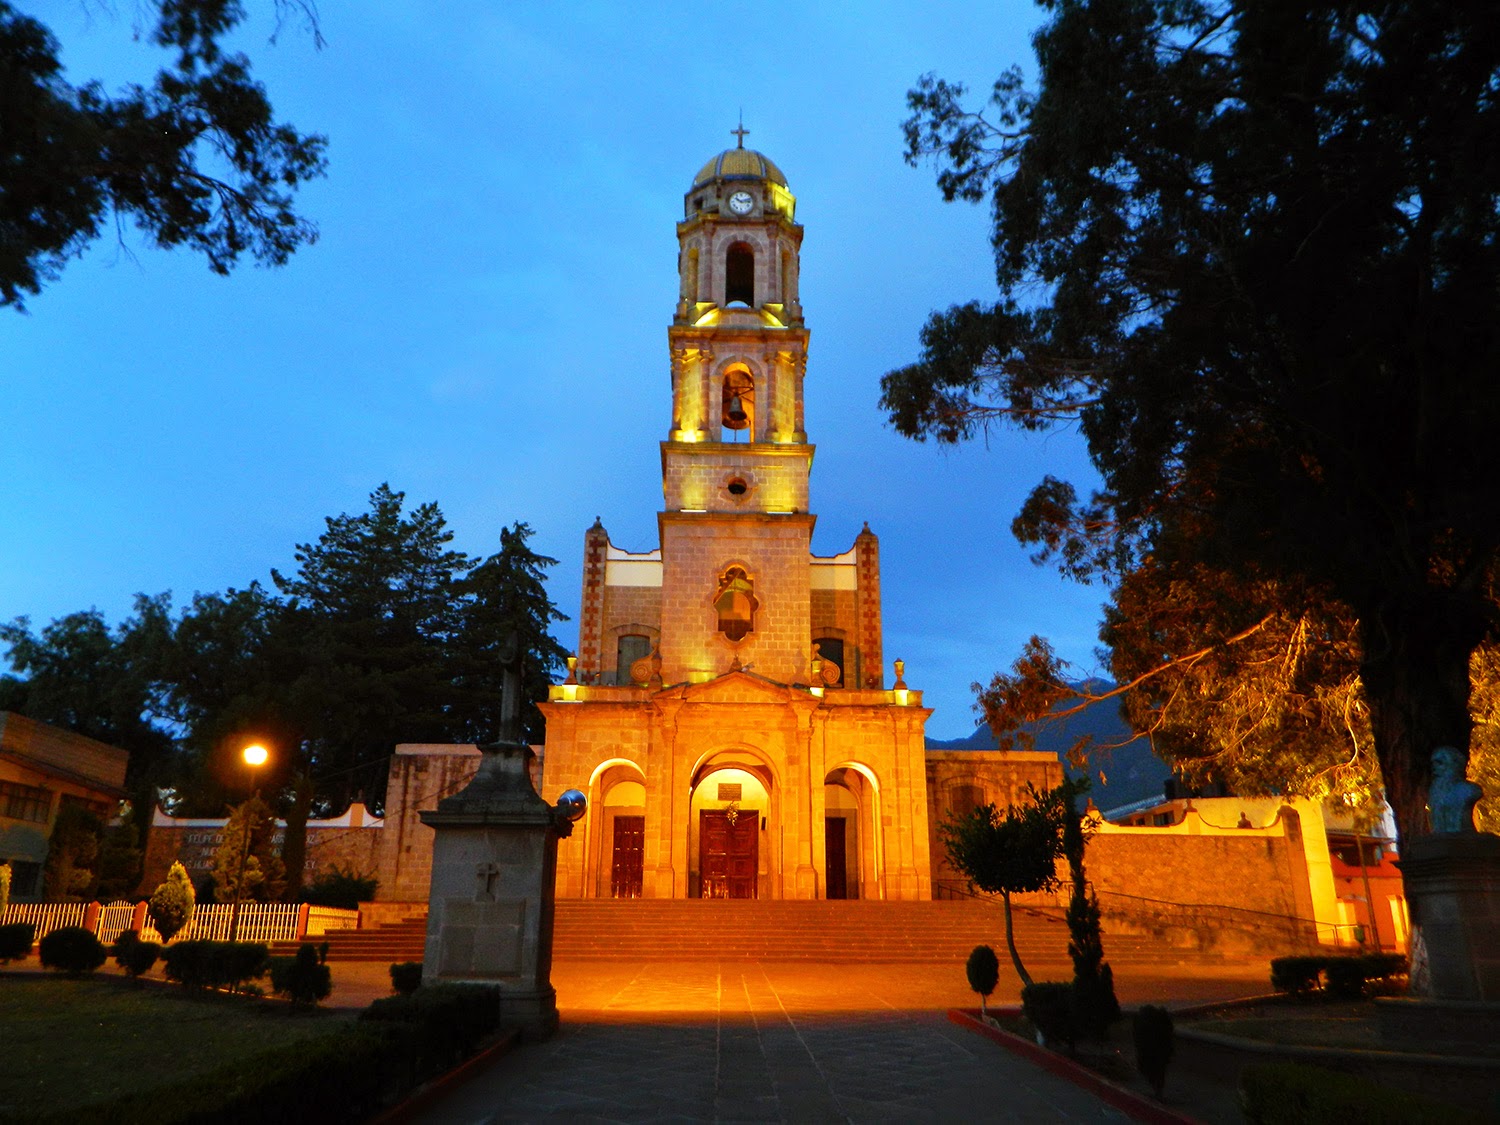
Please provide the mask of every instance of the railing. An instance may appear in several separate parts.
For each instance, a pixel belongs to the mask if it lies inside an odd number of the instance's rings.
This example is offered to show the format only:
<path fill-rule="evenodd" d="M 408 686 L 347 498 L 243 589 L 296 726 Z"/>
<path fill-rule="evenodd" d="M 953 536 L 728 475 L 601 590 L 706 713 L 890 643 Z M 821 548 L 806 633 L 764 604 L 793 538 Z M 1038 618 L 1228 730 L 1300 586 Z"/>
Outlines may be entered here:
<path fill-rule="evenodd" d="M 92 930 L 104 944 L 113 943 L 122 932 L 139 924 L 141 940 L 163 942 L 148 916 L 138 904 L 119 902 L 101 906 L 93 903 L 38 903 L 10 904 L 3 915 L 3 924 L 30 922 L 36 927 L 35 936 L 38 940 L 50 931 L 67 926 L 79 926 Z M 269 942 L 297 940 L 306 935 L 357 927 L 358 911 L 311 907 L 293 903 L 241 903 L 237 940 Z M 172 938 L 174 942 L 193 939 L 228 940 L 233 904 L 198 904 L 188 925 Z M 319 929 L 312 928 L 312 917 L 315 910 L 319 917 Z"/>
<path fill-rule="evenodd" d="M 35 940 L 54 930 L 69 926 L 81 926 L 85 924 L 86 914 L 92 904 L 82 903 L 13 903 L 8 905 L 0 922 L 4 924 L 31 923 L 35 926 Z"/>

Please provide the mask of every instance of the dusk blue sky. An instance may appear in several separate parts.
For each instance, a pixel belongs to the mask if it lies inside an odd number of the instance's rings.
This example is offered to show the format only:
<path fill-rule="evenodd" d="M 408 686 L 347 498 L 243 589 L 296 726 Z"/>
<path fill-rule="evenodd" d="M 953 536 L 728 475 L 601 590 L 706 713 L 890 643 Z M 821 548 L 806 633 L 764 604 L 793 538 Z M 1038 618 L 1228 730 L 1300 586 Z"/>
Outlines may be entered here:
<path fill-rule="evenodd" d="M 487 555 L 511 520 L 533 525 L 533 547 L 557 558 L 550 594 L 570 617 L 558 639 L 575 648 L 583 533 L 597 514 L 620 547 L 652 550 L 661 495 L 658 443 L 670 425 L 667 331 L 677 293 L 675 224 L 695 170 L 726 146 L 742 109 L 747 141 L 785 171 L 805 230 L 800 291 L 812 336 L 806 388 L 817 554 L 845 551 L 866 519 L 881 539 L 886 659 L 905 658 L 909 683 L 935 708 L 928 735 L 954 738 L 974 728 L 970 683 L 1008 665 L 1030 633 L 1043 634 L 1084 673 L 1092 668 L 1101 589 L 1077 586 L 1030 562 L 1008 527 L 1026 492 L 1044 473 L 1089 482 L 1077 435 L 1026 438 L 1007 431 L 950 451 L 896 437 L 877 408 L 880 375 L 915 358 L 919 329 L 931 309 L 994 293 L 986 208 L 942 203 L 930 168 L 912 169 L 901 160 L 905 91 L 927 70 L 984 91 L 1007 64 L 1028 64 L 1037 13 L 1028 3 L 795 6 L 450 2 L 321 4 L 323 51 L 292 26 L 270 47 L 270 3 L 247 2 L 259 15 L 239 38 L 282 119 L 329 136 L 329 175 L 301 192 L 300 209 L 321 227 L 321 240 L 278 271 L 244 267 L 225 280 L 189 252 L 158 252 L 129 229 L 101 240 L 20 313 L 0 311 L 0 386 L 6 423 L 0 449 L 0 621 L 27 614 L 35 625 L 92 605 L 116 623 L 138 592 L 172 591 L 177 602 L 292 568 L 294 544 L 317 539 L 325 516 L 361 510 L 381 482 L 442 507 L 461 549 Z M 146 81 L 161 57 L 131 37 L 133 6 L 58 1 L 20 5 L 59 35 L 71 80 Z"/>

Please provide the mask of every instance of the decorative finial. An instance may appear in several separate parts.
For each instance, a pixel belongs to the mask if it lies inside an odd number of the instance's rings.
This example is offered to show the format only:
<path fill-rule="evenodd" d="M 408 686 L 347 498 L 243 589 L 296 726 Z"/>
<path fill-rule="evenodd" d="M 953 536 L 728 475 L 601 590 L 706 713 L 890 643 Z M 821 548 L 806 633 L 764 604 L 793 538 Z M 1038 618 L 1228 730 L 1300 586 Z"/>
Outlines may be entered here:
<path fill-rule="evenodd" d="M 749 130 L 744 129 L 743 124 L 743 112 L 741 108 L 740 114 L 739 125 L 736 130 L 731 130 L 731 134 L 737 136 L 738 140 L 737 148 L 744 149 L 743 140 L 744 135 L 748 134 Z"/>

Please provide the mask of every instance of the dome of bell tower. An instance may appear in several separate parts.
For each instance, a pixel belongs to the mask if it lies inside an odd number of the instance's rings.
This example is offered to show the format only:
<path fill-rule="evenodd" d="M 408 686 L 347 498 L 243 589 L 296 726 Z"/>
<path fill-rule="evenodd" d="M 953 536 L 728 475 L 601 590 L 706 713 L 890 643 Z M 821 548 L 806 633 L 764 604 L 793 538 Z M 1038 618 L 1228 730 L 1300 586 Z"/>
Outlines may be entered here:
<path fill-rule="evenodd" d="M 754 179 L 770 181 L 784 188 L 788 186 L 784 175 L 774 162 L 756 150 L 739 147 L 724 150 L 705 163 L 694 178 L 692 187 L 695 188 L 715 180 L 734 179 Z"/>

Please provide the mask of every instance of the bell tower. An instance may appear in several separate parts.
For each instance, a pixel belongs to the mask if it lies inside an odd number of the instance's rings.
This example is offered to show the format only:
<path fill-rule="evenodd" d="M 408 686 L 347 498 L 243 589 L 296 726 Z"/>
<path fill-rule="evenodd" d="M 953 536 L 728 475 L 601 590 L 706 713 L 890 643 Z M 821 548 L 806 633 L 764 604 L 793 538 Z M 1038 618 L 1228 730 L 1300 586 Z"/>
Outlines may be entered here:
<path fill-rule="evenodd" d="M 665 505 L 660 517 L 664 590 L 704 588 L 702 604 L 663 605 L 661 652 L 665 682 L 720 674 L 734 659 L 781 683 L 807 682 L 810 656 L 807 564 L 814 518 L 808 513 L 808 482 L 814 450 L 805 433 L 803 394 L 808 338 L 797 290 L 802 227 L 795 222 L 796 201 L 779 167 L 759 152 L 744 147 L 744 127 L 733 131 L 739 142 L 702 165 L 685 197 L 684 219 L 678 223 L 680 293 L 669 334 L 673 410 L 668 437 L 661 445 Z"/>

